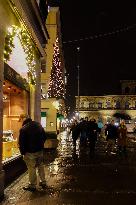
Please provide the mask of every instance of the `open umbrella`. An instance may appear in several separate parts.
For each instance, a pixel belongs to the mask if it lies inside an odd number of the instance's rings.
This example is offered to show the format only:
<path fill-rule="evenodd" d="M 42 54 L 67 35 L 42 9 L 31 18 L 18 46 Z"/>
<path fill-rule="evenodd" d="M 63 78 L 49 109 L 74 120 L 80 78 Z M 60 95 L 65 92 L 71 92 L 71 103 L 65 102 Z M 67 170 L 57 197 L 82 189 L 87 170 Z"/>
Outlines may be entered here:
<path fill-rule="evenodd" d="M 124 113 L 116 113 L 112 116 L 114 117 L 126 120 L 131 120 L 131 118 L 128 114 Z"/>

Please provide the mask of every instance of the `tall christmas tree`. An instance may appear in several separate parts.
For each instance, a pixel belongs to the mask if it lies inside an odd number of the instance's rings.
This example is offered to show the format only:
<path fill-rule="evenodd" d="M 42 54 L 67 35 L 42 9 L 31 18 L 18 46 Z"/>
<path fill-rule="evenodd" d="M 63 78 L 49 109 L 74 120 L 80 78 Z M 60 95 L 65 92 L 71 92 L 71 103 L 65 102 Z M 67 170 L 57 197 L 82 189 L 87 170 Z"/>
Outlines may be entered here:
<path fill-rule="evenodd" d="M 48 96 L 54 98 L 60 99 L 64 98 L 65 91 L 64 84 L 62 68 L 60 57 L 59 45 L 58 38 L 57 38 L 54 46 L 54 50 L 52 66 L 51 70 L 50 81 L 48 91 Z"/>

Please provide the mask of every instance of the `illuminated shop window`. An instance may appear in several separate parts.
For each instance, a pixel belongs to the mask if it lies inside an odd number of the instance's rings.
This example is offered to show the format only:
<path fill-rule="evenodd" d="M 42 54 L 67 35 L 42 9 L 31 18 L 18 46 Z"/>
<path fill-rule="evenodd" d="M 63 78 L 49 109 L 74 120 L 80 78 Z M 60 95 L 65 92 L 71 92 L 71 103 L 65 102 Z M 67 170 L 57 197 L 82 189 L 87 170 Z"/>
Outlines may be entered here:
<path fill-rule="evenodd" d="M 24 90 L 18 87 L 9 81 L 5 80 L 3 84 L 3 128 L 2 147 L 2 159 L 4 163 L 17 157 L 21 154 L 20 153 L 18 146 L 18 141 L 19 131 L 22 126 L 23 119 L 24 120 L 28 115 L 27 116 L 28 110 L 28 104 L 29 94 Z"/>
<path fill-rule="evenodd" d="M 10 56 L 10 60 L 8 61 L 7 62 L 8 65 L 12 68 L 24 78 L 28 80 L 28 74 L 27 76 L 28 68 L 28 67 L 26 63 L 27 62 L 26 60 L 27 56 L 26 53 L 25 53 L 20 41 L 17 35 L 14 38 L 13 44 L 16 46 L 14 47 Z"/>

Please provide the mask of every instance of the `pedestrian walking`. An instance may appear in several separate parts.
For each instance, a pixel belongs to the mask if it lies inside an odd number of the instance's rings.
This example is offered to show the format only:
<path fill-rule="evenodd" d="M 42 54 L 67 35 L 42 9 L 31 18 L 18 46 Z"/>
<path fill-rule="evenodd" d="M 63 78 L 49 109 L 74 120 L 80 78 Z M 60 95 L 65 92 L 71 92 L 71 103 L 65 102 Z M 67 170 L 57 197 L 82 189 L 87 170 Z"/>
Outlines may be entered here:
<path fill-rule="evenodd" d="M 24 190 L 33 191 L 37 190 L 36 189 L 37 181 L 36 169 L 37 167 L 40 179 L 40 183 L 39 185 L 43 188 L 47 187 L 46 186 L 45 175 L 43 160 L 43 152 L 44 144 L 46 139 L 46 135 L 44 130 L 40 123 L 34 121 L 33 122 L 31 118 L 26 118 L 28 119 L 24 120 L 22 127 L 20 130 L 19 139 L 19 146 L 20 152 L 23 156 L 23 158 L 26 164 L 28 170 L 29 180 L 29 185 L 26 187 L 24 187 Z"/>
<path fill-rule="evenodd" d="M 100 137 L 101 135 L 101 131 L 104 126 L 102 122 L 103 121 L 98 121 L 97 125 L 98 123 L 98 133 Z"/>
<path fill-rule="evenodd" d="M 88 117 L 85 117 L 85 119 L 83 118 L 81 118 L 81 121 L 79 125 L 80 129 L 80 145 L 82 146 L 86 146 L 87 144 L 88 130 Z"/>
<path fill-rule="evenodd" d="M 95 119 L 91 119 L 89 123 L 88 129 L 89 131 L 88 138 L 90 151 L 90 155 L 94 155 L 95 151 L 95 147 L 97 139 L 98 127 L 98 126 Z"/>
<path fill-rule="evenodd" d="M 108 124 L 107 125 L 105 129 L 105 132 L 107 143 L 106 153 L 109 154 L 113 153 L 114 151 L 114 149 L 116 141 L 118 135 L 117 128 L 114 123 L 114 120 L 110 120 L 112 121 Z"/>
<path fill-rule="evenodd" d="M 74 147 L 76 147 L 76 142 L 80 134 L 80 129 L 79 125 L 76 120 L 75 120 L 72 125 L 70 129 L 70 133 L 72 133 L 72 138 Z"/>
<path fill-rule="evenodd" d="M 126 155 L 127 153 L 126 154 L 127 149 L 126 151 L 127 145 L 127 128 L 125 124 L 125 122 L 126 121 L 122 120 L 119 127 L 118 128 L 118 137 L 117 141 L 119 152 L 121 155 L 122 153 Z"/>

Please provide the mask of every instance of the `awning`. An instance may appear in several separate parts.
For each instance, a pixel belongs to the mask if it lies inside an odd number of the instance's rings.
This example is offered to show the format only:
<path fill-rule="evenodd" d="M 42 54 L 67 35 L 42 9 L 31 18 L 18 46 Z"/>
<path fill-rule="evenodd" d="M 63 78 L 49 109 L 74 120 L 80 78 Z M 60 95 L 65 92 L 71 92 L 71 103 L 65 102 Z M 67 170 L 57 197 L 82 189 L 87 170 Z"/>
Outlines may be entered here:
<path fill-rule="evenodd" d="M 64 119 L 64 116 L 61 114 L 57 113 L 57 118 L 61 119 L 60 120 Z"/>
<path fill-rule="evenodd" d="M 41 112 L 41 117 L 46 117 L 46 112 Z"/>

